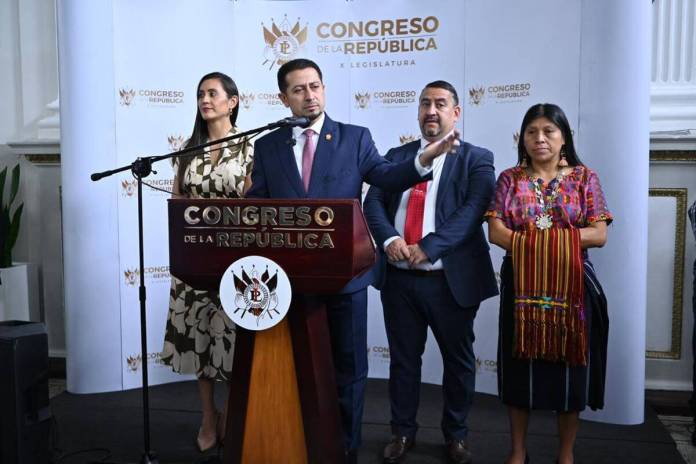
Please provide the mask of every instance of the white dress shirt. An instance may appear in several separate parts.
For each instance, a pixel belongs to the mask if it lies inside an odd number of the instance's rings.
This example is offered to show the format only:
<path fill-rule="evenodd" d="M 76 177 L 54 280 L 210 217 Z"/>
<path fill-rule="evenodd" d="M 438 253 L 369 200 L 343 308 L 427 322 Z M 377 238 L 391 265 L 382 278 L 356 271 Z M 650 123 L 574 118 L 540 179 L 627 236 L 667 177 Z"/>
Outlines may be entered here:
<path fill-rule="evenodd" d="M 304 128 L 296 126 L 292 128 L 293 139 L 295 142 L 293 148 L 293 152 L 300 177 L 302 177 L 302 162 L 303 150 L 307 140 L 307 136 L 303 133 L 306 129 L 312 129 L 314 132 L 312 139 L 314 143 L 315 151 L 319 140 L 319 135 L 321 132 L 325 118 L 325 114 L 322 112 L 320 116 L 308 127 Z"/>
<path fill-rule="evenodd" d="M 440 178 L 446 155 L 444 154 L 435 158 L 432 164 L 432 180 L 428 181 L 424 207 L 424 214 L 422 228 L 422 238 L 428 234 L 435 231 L 435 221 L 436 201 Z M 408 201 L 412 190 L 412 188 L 403 193 L 395 217 L 394 226 L 400 235 L 391 237 L 385 240 L 383 246 L 385 249 L 392 241 L 403 237 L 405 224 Z M 439 258 L 435 263 L 431 263 L 427 260 L 411 268 L 406 260 L 395 262 L 390 262 L 390 264 L 402 269 L 414 269 L 430 271 L 443 269 L 442 261 Z M 431 143 L 421 138 L 421 146 L 416 159 L 429 143 Z"/>

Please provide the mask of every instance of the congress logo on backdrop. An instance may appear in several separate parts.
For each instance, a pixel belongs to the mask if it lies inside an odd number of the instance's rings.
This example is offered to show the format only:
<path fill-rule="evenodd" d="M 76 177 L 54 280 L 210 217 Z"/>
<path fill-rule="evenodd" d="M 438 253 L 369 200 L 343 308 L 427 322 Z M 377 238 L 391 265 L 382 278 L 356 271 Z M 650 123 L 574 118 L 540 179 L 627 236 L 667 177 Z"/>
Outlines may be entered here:
<path fill-rule="evenodd" d="M 469 89 L 469 105 L 480 106 L 485 96 L 485 87 L 474 87 Z"/>
<path fill-rule="evenodd" d="M 185 136 L 179 135 L 171 135 L 167 137 L 167 140 L 170 151 L 177 151 L 181 150 L 182 147 L 186 140 Z"/>
<path fill-rule="evenodd" d="M 139 354 L 137 355 L 126 356 L 126 361 L 128 369 L 131 372 L 136 372 L 140 367 L 141 361 L 141 357 Z"/>
<path fill-rule="evenodd" d="M 152 197 L 168 197 L 171 193 L 173 189 L 173 178 L 168 177 L 162 179 L 152 178 L 148 178 L 143 181 L 144 197 L 148 195 Z M 121 182 L 121 196 L 127 198 L 135 198 L 137 194 L 137 181 L 123 179 Z M 169 142 L 172 151 L 178 151 L 181 147 L 176 148 L 172 147 L 171 142 Z"/>
<path fill-rule="evenodd" d="M 123 179 L 121 182 L 121 192 L 122 196 L 127 197 L 131 197 L 135 195 L 137 190 L 137 180 L 131 180 L 131 181 Z"/>
<path fill-rule="evenodd" d="M 369 105 L 371 96 L 369 92 L 365 92 L 363 93 L 356 93 L 354 97 L 355 97 L 355 103 L 357 108 L 362 109 L 367 109 Z"/>
<path fill-rule="evenodd" d="M 152 179 L 148 178 L 143 182 L 143 186 L 145 194 L 154 197 L 163 197 L 168 198 L 173 190 L 174 180 L 170 177 L 162 179 Z"/>
<path fill-rule="evenodd" d="M 126 357 L 126 362 L 127 368 L 129 372 L 134 373 L 138 371 L 142 365 L 142 358 L 141 354 L 134 354 Z M 148 366 L 153 364 L 158 365 L 165 365 L 161 359 L 161 353 L 157 352 L 151 352 L 147 354 L 147 358 Z"/>
<path fill-rule="evenodd" d="M 263 54 L 264 60 L 262 66 L 270 62 L 268 69 L 271 70 L 275 64 L 281 65 L 295 58 L 302 49 L 307 39 L 307 26 L 301 27 L 299 17 L 295 24 L 291 26 L 285 14 L 284 19 L 278 26 L 271 17 L 271 27 L 267 28 L 262 22 L 263 35 L 266 46 Z"/>
<path fill-rule="evenodd" d="M 476 369 L 477 373 L 483 371 L 494 373 L 498 372 L 497 371 L 497 361 L 490 359 L 483 359 L 476 357 Z"/>
<path fill-rule="evenodd" d="M 243 108 L 247 110 L 251 108 L 251 106 L 254 102 L 255 97 L 253 93 L 240 93 L 240 100 L 243 107 Z"/>
<path fill-rule="evenodd" d="M 153 283 L 169 283 L 171 278 L 168 265 L 161 265 L 157 266 L 145 266 L 144 273 L 146 284 Z M 126 286 L 134 287 L 139 285 L 139 269 L 137 267 L 129 267 L 124 270 L 124 282 Z"/>
<path fill-rule="evenodd" d="M 137 268 L 135 269 L 126 268 L 124 271 L 124 281 L 127 286 L 135 286 L 138 284 L 139 276 L 139 271 Z"/>
<path fill-rule="evenodd" d="M 133 100 L 135 96 L 135 90 L 131 89 L 119 89 L 120 104 L 124 106 L 130 106 L 133 102 Z"/>
<path fill-rule="evenodd" d="M 291 286 L 286 273 L 276 262 L 264 257 L 251 255 L 240 259 L 231 264 L 224 273 L 220 285 L 220 299 L 225 312 L 234 323 L 249 330 L 266 330 L 278 324 L 287 314 L 291 300 Z"/>
<path fill-rule="evenodd" d="M 498 84 L 492 85 L 473 87 L 469 89 L 469 104 L 473 106 L 483 106 L 486 102 L 501 103 L 509 103 L 520 102 L 530 97 L 532 90 L 532 84 L 528 82 L 526 83 Z"/>
<path fill-rule="evenodd" d="M 420 136 L 411 134 L 407 134 L 409 135 L 400 135 L 399 138 L 400 144 L 403 145 L 420 139 Z"/>
<path fill-rule="evenodd" d="M 367 91 L 363 92 L 357 92 L 354 96 L 356 108 L 361 110 L 368 109 L 371 105 L 385 109 L 390 108 L 400 108 L 411 105 L 417 101 L 417 91 L 413 90 L 395 89 L 385 89 L 371 92 Z"/>
<path fill-rule="evenodd" d="M 409 66 L 415 65 L 415 58 L 420 54 L 438 50 L 437 33 L 440 26 L 440 19 L 435 16 L 422 17 L 374 19 L 355 21 L 320 21 L 315 30 L 318 41 L 316 53 L 323 54 L 352 55 L 350 60 L 340 63 L 340 67 L 361 68 L 379 68 Z M 408 55 L 399 59 L 389 59 L 394 54 Z M 371 59 L 365 60 L 356 59 L 362 57 Z"/>
<path fill-rule="evenodd" d="M 368 356 L 379 361 L 386 363 L 390 362 L 390 351 L 388 346 L 375 345 L 367 348 Z"/>
<path fill-rule="evenodd" d="M 154 107 L 175 107 L 183 103 L 184 93 L 182 90 L 158 88 L 143 89 L 123 88 L 117 90 L 120 105 L 128 107 L 136 106 L 136 103 Z"/>
<path fill-rule="evenodd" d="M 243 108 L 246 110 L 253 108 L 261 108 L 265 110 L 280 110 L 285 111 L 285 107 L 279 97 L 277 91 L 269 90 L 271 91 L 263 91 L 243 93 L 240 94 L 240 102 Z"/>

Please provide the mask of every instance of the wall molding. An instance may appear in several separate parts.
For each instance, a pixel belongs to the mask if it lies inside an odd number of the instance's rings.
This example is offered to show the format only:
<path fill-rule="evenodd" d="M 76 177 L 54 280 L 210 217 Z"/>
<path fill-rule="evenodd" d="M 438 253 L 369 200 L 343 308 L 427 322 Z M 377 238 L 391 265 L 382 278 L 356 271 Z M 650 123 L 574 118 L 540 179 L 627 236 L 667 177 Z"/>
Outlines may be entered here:
<path fill-rule="evenodd" d="M 662 351 L 646 350 L 646 358 L 655 359 L 681 359 L 683 302 L 684 284 L 685 238 L 688 188 L 649 188 L 649 197 L 674 197 L 676 202 L 674 257 L 674 267 L 672 272 L 673 284 L 673 292 L 671 318 L 671 342 L 669 351 Z"/>
<path fill-rule="evenodd" d="M 659 0 L 653 3 L 653 14 L 651 76 L 651 104 L 650 114 L 652 131 L 696 129 L 696 55 L 696 0 Z"/>
<path fill-rule="evenodd" d="M 650 162 L 692 162 L 696 163 L 696 150 L 650 150 Z"/>

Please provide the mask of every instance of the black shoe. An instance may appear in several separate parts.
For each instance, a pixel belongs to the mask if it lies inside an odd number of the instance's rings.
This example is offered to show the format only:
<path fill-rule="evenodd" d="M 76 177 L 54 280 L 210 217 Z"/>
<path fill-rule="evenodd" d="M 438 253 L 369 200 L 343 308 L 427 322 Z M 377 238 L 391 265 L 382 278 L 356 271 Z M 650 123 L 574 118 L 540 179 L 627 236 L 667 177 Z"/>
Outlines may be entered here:
<path fill-rule="evenodd" d="M 448 455 L 451 462 L 455 464 L 472 464 L 472 455 L 469 449 L 468 444 L 466 440 L 453 440 L 447 443 L 447 447 Z"/>
<path fill-rule="evenodd" d="M 385 446 L 383 454 L 383 462 L 386 464 L 395 464 L 400 462 L 412 447 L 414 443 L 413 439 L 403 436 L 392 436 L 391 441 Z"/>

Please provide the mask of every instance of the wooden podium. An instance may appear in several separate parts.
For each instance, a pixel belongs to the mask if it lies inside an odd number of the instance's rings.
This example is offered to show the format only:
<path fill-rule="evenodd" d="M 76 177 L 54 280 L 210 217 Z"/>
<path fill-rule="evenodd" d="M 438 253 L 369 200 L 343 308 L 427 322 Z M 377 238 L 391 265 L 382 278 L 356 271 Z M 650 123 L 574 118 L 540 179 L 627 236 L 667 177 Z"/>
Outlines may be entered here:
<path fill-rule="evenodd" d="M 217 290 L 223 273 L 232 262 L 244 256 L 259 255 L 276 261 L 290 277 L 293 295 L 288 316 L 271 329 L 256 332 L 237 327 L 224 449 L 224 462 L 249 464 L 298 463 L 340 463 L 344 461 L 343 437 L 325 308 L 320 295 L 337 293 L 354 277 L 368 270 L 376 260 L 374 246 L 357 200 L 259 200 L 255 199 L 213 200 L 171 199 L 169 203 L 170 270 L 172 274 L 195 288 Z"/>

